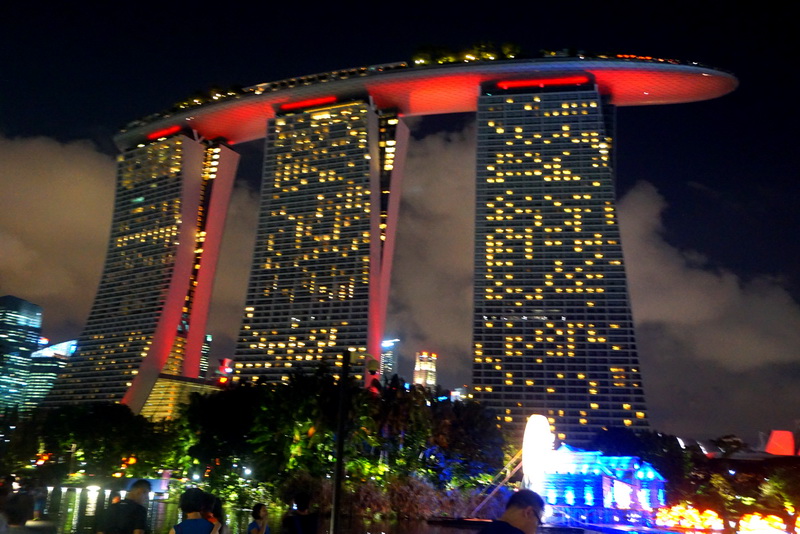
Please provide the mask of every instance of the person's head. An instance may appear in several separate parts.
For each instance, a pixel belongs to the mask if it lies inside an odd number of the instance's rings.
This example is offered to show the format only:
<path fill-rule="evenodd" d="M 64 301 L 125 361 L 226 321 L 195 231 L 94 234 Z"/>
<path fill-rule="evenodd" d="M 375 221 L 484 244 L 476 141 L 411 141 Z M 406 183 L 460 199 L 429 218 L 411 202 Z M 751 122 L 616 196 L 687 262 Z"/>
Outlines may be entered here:
<path fill-rule="evenodd" d="M 214 518 L 220 522 L 224 524 L 224 512 L 222 502 L 217 496 L 211 495 L 210 511 Z"/>
<path fill-rule="evenodd" d="M 139 479 L 132 484 L 126 495 L 126 499 L 134 501 L 140 504 L 144 505 L 148 498 L 151 490 L 151 483 L 147 480 L 143 479 Z"/>
<path fill-rule="evenodd" d="M 27 521 L 33 517 L 33 511 L 34 505 L 33 500 L 28 494 L 22 493 L 14 493 L 9 496 L 5 503 L 4 511 L 9 525 L 16 526 L 24 525 Z"/>
<path fill-rule="evenodd" d="M 189 488 L 181 496 L 179 500 L 179 506 L 183 514 L 186 515 L 190 513 L 199 513 L 204 510 L 205 498 L 205 493 L 201 490 L 197 488 Z"/>
<path fill-rule="evenodd" d="M 541 523 L 542 515 L 544 511 L 544 501 L 537 493 L 527 489 L 523 489 L 516 492 L 512 495 L 507 504 L 506 510 L 500 519 L 521 530 L 526 534 L 534 534 Z"/>
<path fill-rule="evenodd" d="M 293 500 L 295 504 L 297 511 L 302 512 L 308 511 L 310 504 L 311 498 L 309 494 L 304 492 L 299 492 L 301 493 L 296 494 Z"/>
<path fill-rule="evenodd" d="M 262 519 L 266 517 L 267 509 L 266 505 L 263 503 L 257 503 L 253 508 L 252 512 L 252 517 L 256 520 Z"/>

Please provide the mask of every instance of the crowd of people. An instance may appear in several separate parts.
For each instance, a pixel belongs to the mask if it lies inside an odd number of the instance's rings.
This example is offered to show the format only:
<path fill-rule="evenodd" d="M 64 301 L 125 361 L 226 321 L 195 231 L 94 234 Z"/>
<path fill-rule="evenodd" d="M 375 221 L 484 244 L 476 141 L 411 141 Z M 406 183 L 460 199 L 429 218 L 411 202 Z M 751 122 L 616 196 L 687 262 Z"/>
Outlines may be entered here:
<path fill-rule="evenodd" d="M 14 477 L 7 476 L 0 479 L 0 534 L 25 532 L 27 520 L 41 520 L 47 498 L 47 489 L 37 480 L 25 480 L 18 486 Z"/>
<path fill-rule="evenodd" d="M 182 520 L 170 528 L 169 534 L 230 534 L 230 529 L 227 525 L 221 499 L 198 488 L 189 488 L 179 497 L 179 504 Z M 138 480 L 131 487 L 124 498 L 110 505 L 98 521 L 97 534 L 147 534 L 147 513 L 146 502 L 151 489 L 150 483 L 146 480 Z M 319 526 L 317 513 L 310 511 L 310 497 L 302 493 L 295 498 L 293 510 L 284 517 L 282 522 L 281 533 L 292 534 L 316 534 Z M 272 534 L 268 524 L 267 507 L 264 503 L 256 503 L 252 510 L 252 521 L 247 528 L 247 534 Z"/>
<path fill-rule="evenodd" d="M 147 503 L 152 487 L 148 480 L 142 479 L 134 482 L 122 498 L 112 496 L 111 503 L 106 510 L 98 514 L 96 534 L 150 534 L 147 515 Z M 179 498 L 182 520 L 170 528 L 169 534 L 232 534 L 227 524 L 221 499 L 198 488 L 189 488 Z M 48 493 L 42 493 L 37 485 L 30 485 L 15 491 L 12 480 L 2 479 L 0 483 L 0 534 L 24 534 L 42 531 L 32 530 L 26 526 L 27 521 L 41 518 Z M 535 534 L 541 525 L 545 504 L 542 498 L 533 491 L 523 489 L 512 494 L 503 515 L 483 528 L 479 534 Z M 292 510 L 282 518 L 279 534 L 318 534 L 320 526 L 318 514 L 311 510 L 311 495 L 299 494 L 294 497 Z M 267 505 L 258 502 L 252 509 L 252 520 L 247 527 L 246 534 L 272 534 L 268 521 Z"/>

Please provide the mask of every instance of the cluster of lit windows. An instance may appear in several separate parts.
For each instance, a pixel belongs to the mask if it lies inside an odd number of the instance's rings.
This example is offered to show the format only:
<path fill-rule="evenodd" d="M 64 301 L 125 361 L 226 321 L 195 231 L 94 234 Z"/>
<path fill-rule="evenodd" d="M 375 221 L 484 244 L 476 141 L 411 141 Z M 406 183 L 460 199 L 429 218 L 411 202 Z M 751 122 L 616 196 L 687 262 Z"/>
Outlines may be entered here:
<path fill-rule="evenodd" d="M 615 209 L 611 162 L 613 111 L 594 89 L 579 88 L 567 90 L 484 95 L 479 99 L 478 124 L 473 378 L 477 398 L 498 408 L 498 420 L 521 431 L 531 413 L 547 415 L 559 435 L 577 443 L 591 439 L 598 429 L 612 425 L 646 425 L 645 412 Z"/>
<path fill-rule="evenodd" d="M 414 371 L 413 376 L 413 383 L 422 385 L 428 387 L 435 387 L 437 383 L 436 379 L 437 375 L 437 366 L 438 354 L 424 351 L 423 351 L 416 354 Z"/>
<path fill-rule="evenodd" d="M 186 327 L 189 320 L 202 252 L 211 191 L 208 185 L 215 177 L 221 162 L 221 149 L 211 143 L 191 141 L 180 134 L 134 147 L 118 157 L 117 188 L 112 233 L 101 283 L 85 330 L 78 343 L 78 349 L 52 393 L 52 401 L 103 400 L 120 400 L 130 386 L 142 360 L 150 351 L 163 312 L 181 238 L 193 234 L 194 240 L 187 244 L 194 252 L 194 266 L 186 285 L 181 325 L 171 339 L 171 350 L 162 372 L 180 375 L 184 359 Z M 184 195 L 184 164 L 197 161 L 201 167 L 199 198 L 192 205 L 195 215 L 194 219 L 184 220 L 187 214 Z M 184 230 L 190 223 L 196 228 L 192 233 Z"/>
<path fill-rule="evenodd" d="M 371 251 L 373 235 L 383 240 L 389 192 L 389 177 L 394 164 L 396 115 L 376 113 L 366 102 L 357 101 L 282 114 L 270 121 L 266 141 L 262 202 L 254 258 L 245 310 L 237 348 L 234 380 L 255 378 L 262 375 L 274 381 L 287 379 L 287 369 L 315 367 L 321 360 L 340 367 L 342 355 L 351 352 L 364 357 L 367 337 Z M 372 179 L 380 179 L 380 198 L 373 198 Z"/>

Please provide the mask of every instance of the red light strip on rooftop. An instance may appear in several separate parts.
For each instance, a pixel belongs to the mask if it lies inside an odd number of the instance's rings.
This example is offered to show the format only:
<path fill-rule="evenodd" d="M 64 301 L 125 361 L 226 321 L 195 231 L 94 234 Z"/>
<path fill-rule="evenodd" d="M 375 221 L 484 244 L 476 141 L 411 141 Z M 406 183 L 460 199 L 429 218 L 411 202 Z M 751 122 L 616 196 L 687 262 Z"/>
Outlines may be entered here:
<path fill-rule="evenodd" d="M 583 84 L 590 82 L 590 77 L 583 75 L 577 75 L 573 76 L 522 80 L 506 80 L 498 82 L 497 86 L 502 89 L 506 89 L 530 87 L 541 87 L 557 85 Z"/>
<path fill-rule="evenodd" d="M 175 125 L 170 127 L 150 133 L 146 136 L 148 140 L 152 140 L 171 135 L 180 131 L 182 127 Z"/>
<path fill-rule="evenodd" d="M 280 105 L 280 110 L 293 110 L 311 107 L 319 105 L 336 103 L 334 102 L 338 101 L 336 96 L 325 96 L 327 97 L 322 97 L 311 99 L 295 102 Z"/>

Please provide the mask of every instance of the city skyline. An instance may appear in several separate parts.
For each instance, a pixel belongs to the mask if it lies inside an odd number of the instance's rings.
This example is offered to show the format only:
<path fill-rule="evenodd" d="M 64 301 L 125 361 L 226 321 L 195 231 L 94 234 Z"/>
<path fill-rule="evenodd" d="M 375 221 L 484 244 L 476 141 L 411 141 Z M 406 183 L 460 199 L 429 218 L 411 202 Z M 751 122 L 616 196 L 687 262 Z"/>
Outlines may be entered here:
<path fill-rule="evenodd" d="M 377 367 L 386 330 L 396 236 L 402 228 L 399 211 L 409 135 L 408 121 L 415 117 L 477 111 L 474 285 L 472 343 L 474 397 L 496 411 L 497 421 L 520 438 L 529 415 L 546 415 L 559 438 L 583 446 L 602 428 L 617 425 L 649 428 L 629 301 L 616 209 L 614 176 L 616 108 L 702 101 L 724 96 L 739 84 L 732 75 L 706 67 L 662 58 L 557 52 L 519 59 L 515 50 L 507 56 L 440 65 L 430 59 L 342 69 L 269 82 L 192 101 L 128 124 L 115 139 L 120 149 L 114 222 L 103 279 L 77 353 L 49 397 L 48 404 L 117 400 L 140 412 L 162 416 L 175 410 L 158 408 L 153 399 L 174 398 L 175 375 L 195 379 L 208 302 L 227 199 L 238 157 L 219 153 L 223 145 L 244 143 L 266 132 L 257 235 L 241 328 L 232 366 L 234 382 L 289 381 L 291 373 L 327 364 L 334 374 L 352 356 L 354 377 L 370 385 L 369 365 Z M 421 380 L 419 351 L 413 381 Z M 435 386 L 433 372 L 422 381 Z"/>
<path fill-rule="evenodd" d="M 683 18 L 664 12 L 664 25 L 651 28 L 630 23 L 621 9 L 613 9 L 597 23 L 573 19 L 574 29 L 541 30 L 533 42 L 511 20 L 503 30 L 489 32 L 488 38 L 518 40 L 541 47 L 571 46 L 695 59 L 733 71 L 743 82 L 737 94 L 687 109 L 648 109 L 642 114 L 620 113 L 620 167 L 620 219 L 625 233 L 625 216 L 636 222 L 625 241 L 626 248 L 639 253 L 639 264 L 628 258 L 635 318 L 647 335 L 641 351 L 655 366 L 655 390 L 648 385 L 648 395 L 657 399 L 655 428 L 699 433 L 706 427 L 737 431 L 740 418 L 751 442 L 755 431 L 792 423 L 780 399 L 789 399 L 783 388 L 795 371 L 796 340 L 790 333 L 796 320 L 796 263 L 779 247 L 793 214 L 785 209 L 797 196 L 787 187 L 790 167 L 780 148 L 789 139 L 780 133 L 785 116 L 766 112 L 772 89 L 766 73 L 782 52 L 768 40 L 748 39 L 750 50 L 743 52 L 740 34 L 749 35 L 749 27 L 728 13 L 699 13 Z M 108 102 L 99 120 L 92 110 L 104 101 L 93 97 L 91 110 L 56 67 L 46 71 L 60 89 L 46 98 L 36 98 L 39 84 L 26 84 L 32 94 L 1 116 L 10 182 L 16 184 L 15 196 L 36 199 L 39 209 L 49 209 L 62 227 L 76 230 L 55 243 L 42 231 L 42 251 L 56 252 L 60 260 L 43 272 L 61 283 L 65 301 L 51 308 L 32 292 L 46 290 L 50 283 L 31 285 L 24 282 L 36 269 L 8 271 L 11 258 L 20 266 L 30 257 L 28 236 L 48 220 L 39 214 L 21 230 L 4 219 L 3 228 L 19 239 L 10 242 L 1 279 L 4 291 L 45 304 L 46 335 L 60 341 L 59 331 L 75 333 L 89 308 L 76 286 L 93 293 L 98 273 L 96 243 L 106 241 L 91 220 L 110 216 L 108 183 L 114 172 L 108 156 L 87 146 L 17 136 L 38 133 L 64 140 L 92 137 L 100 141 L 123 122 L 166 106 L 145 103 L 163 90 L 136 89 L 135 79 L 116 85 L 97 84 Z M 457 212 L 444 213 L 444 206 L 460 201 L 469 193 L 426 178 L 424 170 L 446 165 L 451 174 L 475 172 L 461 165 L 469 151 L 471 121 L 460 119 L 444 127 L 424 121 L 418 125 L 410 146 L 408 193 L 403 208 L 416 219 L 406 236 L 418 243 L 413 257 L 398 257 L 396 269 L 407 295 L 428 292 L 438 301 L 440 278 L 416 282 L 405 276 L 411 264 L 433 271 L 449 265 L 457 293 L 461 288 L 460 235 L 453 231 L 432 250 L 423 227 L 438 217 L 447 219 L 443 227 L 460 225 Z M 271 59 L 248 65 L 228 54 L 229 65 L 205 63 L 193 79 L 192 62 L 185 64 L 172 100 L 214 84 L 220 71 L 245 84 L 348 65 L 372 64 L 390 58 L 407 59 L 414 45 L 404 40 L 405 54 L 395 52 L 387 41 L 357 59 L 345 61 L 339 49 L 328 59 L 319 53 L 285 65 Z M 419 347 L 435 327 L 440 333 L 457 329 L 459 306 L 417 311 L 413 320 L 407 314 L 412 298 L 394 304 L 406 332 L 395 335 Z M 239 186 L 230 230 L 243 235 L 253 194 Z M 36 177 L 50 173 L 45 163 L 57 161 L 69 187 L 53 180 L 48 190 L 27 190 L 37 181 L 17 182 L 17 176 Z M 48 101 L 68 96 L 76 104 L 42 116 L 28 114 L 26 102 L 37 103 L 37 113 L 48 111 Z M 444 42 L 473 42 L 488 35 L 465 28 L 455 40 L 448 31 L 439 36 Z M 451 348 L 424 344 L 419 348 L 438 351 L 442 362 L 458 358 Z M 113 83 L 113 71 L 102 60 L 91 65 L 101 78 Z M 21 167 L 15 162 L 27 152 L 54 155 Z M 236 296 L 217 301 L 217 318 L 235 308 Z M 688 31 L 667 40 L 669 22 L 689 24 Z M 593 26 L 615 28 L 614 17 L 625 23 L 626 32 L 592 32 Z M 105 135 L 91 134 L 80 125 L 100 125 L 111 120 Z M 64 247 L 77 237 L 82 247 L 80 262 Z M 779 406 L 760 412 L 754 398 L 772 398 Z M 426 25 L 412 41 L 436 41 Z M 432 193 L 445 194 L 445 202 L 422 198 L 421 187 Z M 236 293 L 224 279 L 216 288 L 220 295 Z M 95 265 L 76 274 L 77 266 L 94 258 Z M 153 78 L 165 83 L 172 79 L 166 72 Z M 709 383 L 708 391 L 698 391 L 693 386 Z M 238 249 L 229 239 L 227 256 Z M 683 356 L 668 362 L 663 359 L 677 352 Z M 58 204 L 48 200 L 55 193 L 61 195 Z M 654 123 L 664 125 L 655 132 L 649 125 Z M 27 126 L 15 118 L 28 117 Z"/>

